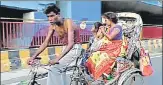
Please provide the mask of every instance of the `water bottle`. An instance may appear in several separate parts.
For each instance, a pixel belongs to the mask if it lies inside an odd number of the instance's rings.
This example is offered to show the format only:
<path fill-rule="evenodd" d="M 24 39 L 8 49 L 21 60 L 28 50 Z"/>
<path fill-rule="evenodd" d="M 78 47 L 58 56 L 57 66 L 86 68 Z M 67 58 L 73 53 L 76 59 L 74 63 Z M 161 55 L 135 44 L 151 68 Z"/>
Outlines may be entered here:
<path fill-rule="evenodd" d="M 106 78 L 106 80 L 110 80 L 113 79 L 113 76 L 110 74 L 103 73 L 103 74 Z"/>

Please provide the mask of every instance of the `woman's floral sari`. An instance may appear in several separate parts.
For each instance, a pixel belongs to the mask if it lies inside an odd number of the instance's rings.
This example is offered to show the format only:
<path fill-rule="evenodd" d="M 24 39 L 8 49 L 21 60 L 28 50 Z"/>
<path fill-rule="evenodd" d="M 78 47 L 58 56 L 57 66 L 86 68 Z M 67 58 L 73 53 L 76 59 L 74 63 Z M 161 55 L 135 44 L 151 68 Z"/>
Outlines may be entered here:
<path fill-rule="evenodd" d="M 124 53 L 124 48 L 123 50 L 124 46 L 122 45 L 123 41 L 121 40 L 116 40 L 110 41 L 105 37 L 104 36 L 102 44 L 99 50 L 97 51 L 92 53 L 90 57 L 88 59 L 86 63 L 86 65 L 89 71 L 92 75 L 95 80 L 99 78 L 103 73 L 108 73 L 106 74 L 110 73 L 114 65 L 115 61 L 118 56 L 121 56 L 122 53 Z"/>

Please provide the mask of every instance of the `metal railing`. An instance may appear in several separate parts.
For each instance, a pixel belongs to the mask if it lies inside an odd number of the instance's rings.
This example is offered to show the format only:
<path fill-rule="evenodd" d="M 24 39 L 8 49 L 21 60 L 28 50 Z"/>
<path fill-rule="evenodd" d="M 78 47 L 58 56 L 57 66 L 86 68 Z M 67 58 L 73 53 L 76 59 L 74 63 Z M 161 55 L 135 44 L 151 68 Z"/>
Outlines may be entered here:
<path fill-rule="evenodd" d="M 12 49 L 19 48 L 17 49 L 22 48 L 37 47 L 42 44 L 46 37 L 48 30 L 49 23 L 44 19 L 29 19 L 11 18 L 2 18 L 1 16 L 0 29 L 0 47 L 5 48 Z M 82 42 L 87 42 L 89 41 L 89 37 L 92 35 L 89 29 L 86 29 L 82 30 L 81 28 L 80 33 L 80 37 Z M 49 43 L 49 46 L 54 45 L 61 45 L 62 43 L 57 36 L 56 33 L 54 33 Z M 161 25 L 157 25 L 145 24 L 143 26 L 143 38 L 150 38 L 147 36 L 147 32 L 145 32 L 146 28 L 151 27 L 157 28 L 161 28 L 161 29 L 158 30 L 162 30 Z M 87 28 L 91 28 L 92 24 L 97 21 L 85 21 L 87 24 Z M 74 20 L 75 23 L 79 25 L 82 21 L 80 21 Z M 25 22 L 14 22 L 13 20 L 20 20 L 24 21 L 25 19 Z M 160 33 L 160 35 L 162 31 L 159 31 Z M 5 20 L 9 20 L 10 21 L 5 21 Z M 12 20 L 12 22 L 8 22 L 11 21 Z M 80 27 L 79 28 L 80 30 Z"/>
<path fill-rule="evenodd" d="M 46 37 L 48 30 L 49 24 L 45 22 L 15 22 L 1 21 L 0 24 L 1 43 L 0 43 L 3 49 L 4 48 L 12 49 L 19 48 L 17 49 L 22 48 L 36 47 L 42 44 Z M 89 37 L 92 35 L 90 31 L 87 29 L 82 30 L 82 28 L 79 33 L 80 33 L 81 42 L 87 42 L 89 41 Z M 60 39 L 58 37 L 55 31 L 49 43 L 49 45 L 61 45 L 62 43 Z"/>

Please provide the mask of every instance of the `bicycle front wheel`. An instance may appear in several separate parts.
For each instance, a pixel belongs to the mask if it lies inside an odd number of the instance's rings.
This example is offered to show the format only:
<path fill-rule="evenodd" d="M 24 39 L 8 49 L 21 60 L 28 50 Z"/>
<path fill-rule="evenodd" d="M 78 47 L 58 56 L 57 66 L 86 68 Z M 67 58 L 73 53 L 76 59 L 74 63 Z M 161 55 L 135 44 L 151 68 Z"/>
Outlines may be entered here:
<path fill-rule="evenodd" d="M 132 73 L 132 74 L 127 77 L 126 77 L 125 82 L 124 80 L 122 85 L 144 85 L 144 80 L 142 76 L 138 73 Z"/>

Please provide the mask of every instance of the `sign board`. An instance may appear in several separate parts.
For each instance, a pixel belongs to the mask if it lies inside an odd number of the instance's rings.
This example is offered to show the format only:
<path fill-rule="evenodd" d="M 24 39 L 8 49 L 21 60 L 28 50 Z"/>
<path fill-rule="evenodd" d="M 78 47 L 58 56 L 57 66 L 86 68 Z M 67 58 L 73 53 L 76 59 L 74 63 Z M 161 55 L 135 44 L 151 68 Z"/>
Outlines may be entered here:
<path fill-rule="evenodd" d="M 81 29 L 85 29 L 86 27 L 86 21 L 82 21 L 80 25 L 80 27 Z"/>

